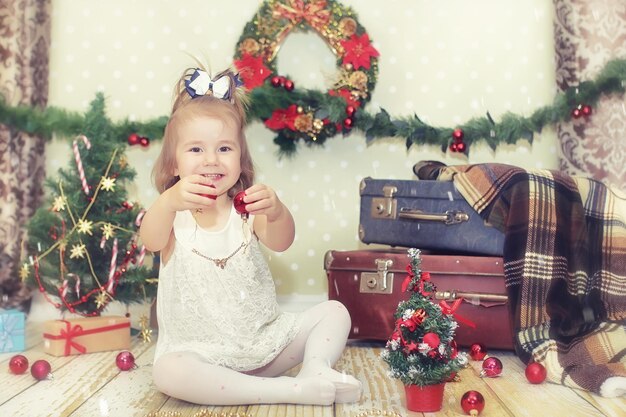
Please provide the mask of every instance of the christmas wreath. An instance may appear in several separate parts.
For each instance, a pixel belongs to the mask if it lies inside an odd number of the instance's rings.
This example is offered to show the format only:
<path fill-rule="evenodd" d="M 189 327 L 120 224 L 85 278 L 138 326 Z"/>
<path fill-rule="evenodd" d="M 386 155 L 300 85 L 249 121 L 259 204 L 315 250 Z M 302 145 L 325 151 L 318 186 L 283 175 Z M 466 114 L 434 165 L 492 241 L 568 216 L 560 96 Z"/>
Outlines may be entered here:
<path fill-rule="evenodd" d="M 302 141 L 308 145 L 321 145 L 328 138 L 341 132 L 346 133 L 354 126 L 357 110 L 370 100 L 372 91 L 375 85 L 378 71 L 378 52 L 373 46 L 365 29 L 358 21 L 355 12 L 334 0 L 269 0 L 263 2 L 253 19 L 245 25 L 243 33 L 237 43 L 234 62 L 247 89 L 251 91 L 251 118 L 258 118 L 264 121 L 265 126 L 278 133 L 275 142 L 283 153 L 289 154 L 295 152 L 297 142 Z M 338 73 L 331 88 L 325 93 L 318 91 L 297 89 L 290 78 L 278 74 L 275 59 L 282 43 L 292 30 L 314 31 L 325 41 L 337 58 Z"/>

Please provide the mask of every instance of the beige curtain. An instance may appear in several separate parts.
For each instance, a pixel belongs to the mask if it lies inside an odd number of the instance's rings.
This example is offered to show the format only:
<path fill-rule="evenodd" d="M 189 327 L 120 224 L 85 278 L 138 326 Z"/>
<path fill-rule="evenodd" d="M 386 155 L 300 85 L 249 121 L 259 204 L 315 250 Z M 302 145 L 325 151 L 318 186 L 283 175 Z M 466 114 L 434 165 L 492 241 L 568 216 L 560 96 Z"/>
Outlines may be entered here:
<path fill-rule="evenodd" d="M 20 133 L 0 124 L 0 307 L 28 309 L 30 297 L 29 291 L 23 286 L 18 274 L 20 266 L 20 245 L 25 235 L 25 225 L 41 202 L 43 194 L 42 186 L 45 174 L 44 169 L 44 139 Z M 0 0 L 0 93 L 10 105 L 23 105 L 43 107 L 47 104 L 48 90 L 48 67 L 49 57 L 51 0 Z"/>
<path fill-rule="evenodd" d="M 557 83 L 561 91 L 582 81 L 593 79 L 610 59 L 626 57 L 626 0 L 554 0 L 556 11 L 555 29 L 557 73 Z M 626 104 L 623 96 L 603 97 L 594 108 L 590 118 L 574 119 L 573 123 L 562 123 L 557 125 L 557 131 L 560 142 L 560 167 L 562 171 L 574 175 L 580 175 L 611 183 L 626 192 Z"/>

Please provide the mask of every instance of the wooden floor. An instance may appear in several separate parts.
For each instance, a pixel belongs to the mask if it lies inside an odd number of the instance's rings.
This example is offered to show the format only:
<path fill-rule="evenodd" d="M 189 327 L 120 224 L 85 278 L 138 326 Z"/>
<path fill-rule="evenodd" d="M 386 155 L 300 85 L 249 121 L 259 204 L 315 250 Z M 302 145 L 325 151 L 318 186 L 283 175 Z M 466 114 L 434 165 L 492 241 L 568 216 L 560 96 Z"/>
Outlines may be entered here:
<path fill-rule="evenodd" d="M 518 416 L 522 417 L 547 416 L 626 416 L 626 397 L 609 399 L 552 384 L 531 385 L 525 380 L 522 363 L 510 352 L 489 352 L 502 360 L 505 368 L 500 378 L 479 378 L 480 362 L 474 362 L 460 373 L 460 381 L 446 384 L 443 408 L 439 413 L 422 414 L 406 411 L 404 391 L 400 383 L 386 376 L 387 366 L 379 357 L 382 345 L 371 343 L 350 343 L 336 368 L 354 375 L 363 382 L 364 392 L 361 401 L 355 404 L 328 406 L 273 405 L 229 407 L 208 407 L 198 406 L 173 399 L 158 392 L 151 382 L 151 363 L 156 343 L 144 343 L 134 337 L 131 350 L 136 358 L 137 369 L 126 372 L 119 371 L 115 364 L 116 352 L 105 352 L 66 357 L 53 357 L 42 352 L 42 338 L 38 326 L 28 324 L 27 329 L 27 350 L 23 353 L 31 363 L 38 359 L 45 359 L 51 364 L 54 379 L 37 382 L 30 374 L 14 375 L 8 371 L 8 361 L 15 353 L 0 353 L 0 417 L 46 417 L 69 416 L 73 417 L 188 416 L 243 416 L 266 417 L 346 417 L 391 415 L 396 416 L 465 416 L 460 406 L 460 398 L 467 390 L 477 390 L 485 396 L 486 406 L 480 415 L 484 417 Z"/>

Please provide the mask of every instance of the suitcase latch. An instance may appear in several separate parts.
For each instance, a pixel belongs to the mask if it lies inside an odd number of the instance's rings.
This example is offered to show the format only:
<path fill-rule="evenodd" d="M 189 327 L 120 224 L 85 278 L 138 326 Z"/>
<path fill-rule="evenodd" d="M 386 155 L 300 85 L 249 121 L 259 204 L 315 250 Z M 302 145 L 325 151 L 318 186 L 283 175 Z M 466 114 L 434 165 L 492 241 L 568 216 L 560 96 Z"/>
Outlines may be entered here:
<path fill-rule="evenodd" d="M 397 200 L 393 197 L 397 192 L 397 187 L 390 185 L 385 185 L 383 188 L 383 197 L 377 197 L 372 199 L 371 212 L 371 218 L 380 218 L 395 219 L 397 210 Z"/>
<path fill-rule="evenodd" d="M 393 265 L 392 259 L 376 259 L 375 261 L 377 268 L 377 272 L 365 272 L 361 273 L 360 282 L 360 293 L 391 294 L 393 291 L 393 283 L 394 273 L 388 271 Z"/>

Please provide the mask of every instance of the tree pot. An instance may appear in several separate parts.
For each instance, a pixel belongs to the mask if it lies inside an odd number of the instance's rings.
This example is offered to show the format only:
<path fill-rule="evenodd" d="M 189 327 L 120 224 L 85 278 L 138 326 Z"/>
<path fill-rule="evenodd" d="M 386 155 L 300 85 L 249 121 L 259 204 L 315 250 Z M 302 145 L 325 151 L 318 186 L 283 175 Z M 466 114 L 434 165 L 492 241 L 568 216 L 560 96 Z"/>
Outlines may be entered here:
<path fill-rule="evenodd" d="M 417 385 L 405 385 L 406 403 L 407 410 L 421 412 L 434 412 L 438 411 L 442 408 L 445 383 L 439 383 L 441 384 L 429 385 L 421 387 Z"/>

